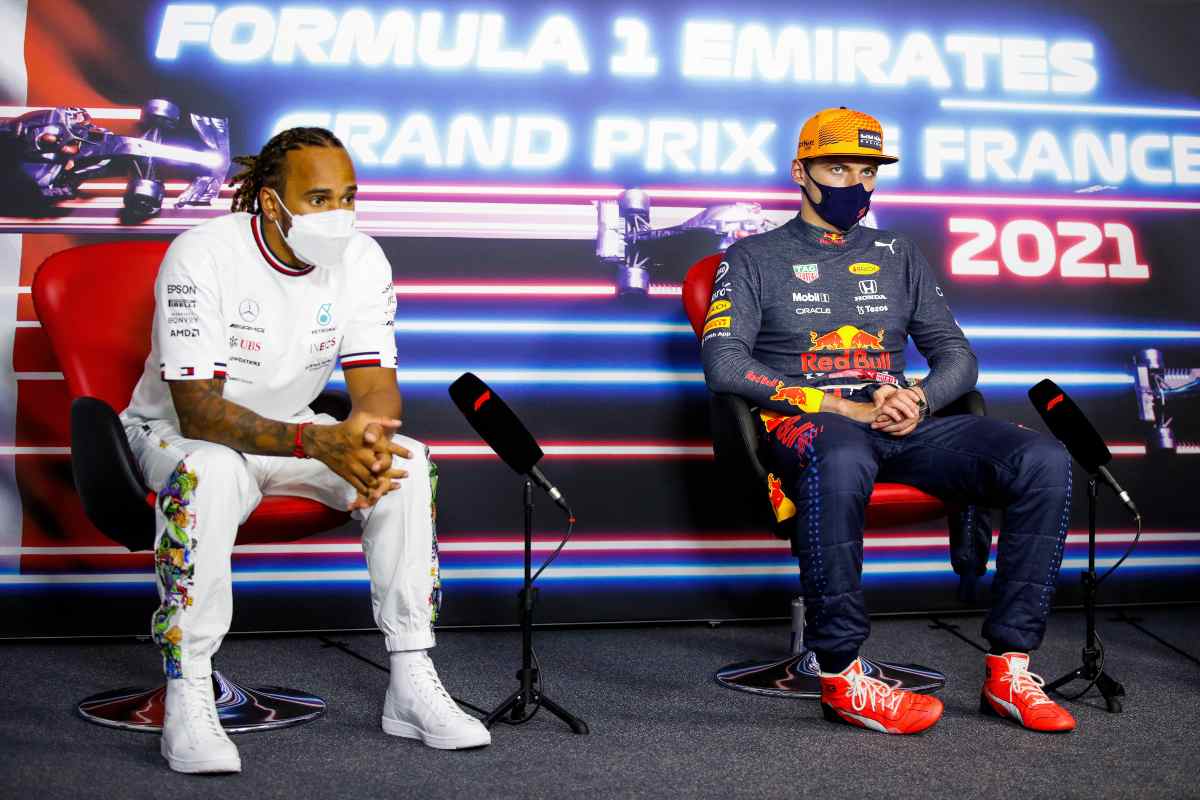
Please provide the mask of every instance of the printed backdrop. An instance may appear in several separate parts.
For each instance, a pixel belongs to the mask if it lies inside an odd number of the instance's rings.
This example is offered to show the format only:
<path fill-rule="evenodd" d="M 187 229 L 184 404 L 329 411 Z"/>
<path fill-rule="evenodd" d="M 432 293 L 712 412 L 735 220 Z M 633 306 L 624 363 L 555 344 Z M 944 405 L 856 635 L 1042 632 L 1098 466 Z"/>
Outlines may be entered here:
<path fill-rule="evenodd" d="M 688 265 L 737 238 L 785 222 L 799 205 L 787 171 L 801 122 L 817 109 L 844 104 L 878 116 L 900 164 L 883 169 L 873 204 L 874 224 L 912 235 L 927 254 L 981 362 L 980 384 L 992 415 L 1040 427 L 1024 392 L 1044 376 L 1058 381 L 1091 416 L 1116 455 L 1113 469 L 1146 513 L 1143 543 L 1104 589 L 1104 601 L 1196 600 L 1200 563 L 1200 515 L 1190 496 L 1200 458 L 1200 344 L 1194 263 L 1200 244 L 1200 101 L 1193 36 L 1200 14 L 1191 4 L 995 4 L 858 2 L 845 11 L 780 2 L 402 4 L 372 0 L 316 6 L 276 3 L 31 0 L 10 4 L 2 103 L 4 307 L 13 350 L 5 382 L 0 558 L 0 635 L 143 632 L 155 602 L 149 553 L 128 554 L 85 520 L 70 480 L 67 389 L 29 299 L 30 279 L 47 254 L 88 241 L 171 236 L 228 209 L 228 156 L 255 152 L 276 130 L 304 123 L 331 127 L 346 144 L 359 168 L 359 226 L 379 239 L 393 264 L 406 432 L 430 443 L 442 473 L 439 521 L 447 625 L 512 623 L 519 577 L 520 481 L 481 444 L 447 399 L 446 386 L 466 369 L 488 380 L 525 419 L 548 453 L 543 468 L 571 498 L 580 522 L 574 540 L 543 578 L 542 622 L 781 617 L 798 583 L 786 546 L 735 513 L 712 457 L 697 342 L 682 314 L 679 285 Z M 343 529 L 291 544 L 241 547 L 234 553 L 238 630 L 370 626 L 365 568 L 354 531 Z M 874 612 L 957 609 L 942 521 L 866 534 L 866 585 Z M 1076 577 L 1086 554 L 1085 476 L 1080 474 L 1059 603 L 1079 602 Z M 1101 564 L 1111 564 L 1133 536 L 1119 505 L 1101 495 Z M 538 558 L 555 545 L 561 520 L 550 503 L 538 505 Z M 51 126 L 89 132 L 69 150 Z M 88 309 L 78 309 L 78 337 L 88 337 Z M 627 224 L 654 241 L 630 245 Z"/>

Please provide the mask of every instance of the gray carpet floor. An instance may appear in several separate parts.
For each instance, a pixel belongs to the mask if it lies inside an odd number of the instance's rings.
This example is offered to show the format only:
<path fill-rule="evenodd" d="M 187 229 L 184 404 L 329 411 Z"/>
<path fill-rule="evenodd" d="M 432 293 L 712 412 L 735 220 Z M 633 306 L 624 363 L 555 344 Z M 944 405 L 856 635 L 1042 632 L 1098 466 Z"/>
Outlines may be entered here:
<path fill-rule="evenodd" d="M 1097 693 L 1068 705 L 1080 723 L 1075 733 L 1041 736 L 977 713 L 982 664 L 976 618 L 948 618 L 963 638 L 916 618 L 876 620 L 866 654 L 930 665 L 947 672 L 944 718 L 920 737 L 891 737 L 825 723 L 815 702 L 758 697 L 721 688 L 711 679 L 715 667 L 747 657 L 779 654 L 786 645 L 786 628 L 775 624 L 537 631 L 547 694 L 590 723 L 591 736 L 576 736 L 544 710 L 522 727 L 496 726 L 493 746 L 475 751 L 441 752 L 382 734 L 378 718 L 387 676 L 366 660 L 387 663 L 379 636 L 355 633 L 328 636 L 363 656 L 358 659 L 314 636 L 230 637 L 221 650 L 220 668 L 247 683 L 277 684 L 309 690 L 326 698 L 330 711 L 314 723 L 280 731 L 237 736 L 245 771 L 238 776 L 199 777 L 171 774 L 159 756 L 157 736 L 98 728 L 74 716 L 74 702 L 93 692 L 157 680 L 153 645 L 133 641 L 0 643 L 0 796 L 16 798 L 196 797 L 299 798 L 752 797 L 757 798 L 1200 797 L 1200 608 L 1130 610 L 1135 625 L 1109 610 L 1100 616 L 1110 672 L 1127 689 L 1124 714 L 1107 714 Z M 491 709 L 511 691 L 519 655 L 519 633 L 441 632 L 434 658 L 452 694 Z M 1081 613 L 1057 613 L 1032 669 L 1050 680 L 1077 665 L 1083 632 Z"/>

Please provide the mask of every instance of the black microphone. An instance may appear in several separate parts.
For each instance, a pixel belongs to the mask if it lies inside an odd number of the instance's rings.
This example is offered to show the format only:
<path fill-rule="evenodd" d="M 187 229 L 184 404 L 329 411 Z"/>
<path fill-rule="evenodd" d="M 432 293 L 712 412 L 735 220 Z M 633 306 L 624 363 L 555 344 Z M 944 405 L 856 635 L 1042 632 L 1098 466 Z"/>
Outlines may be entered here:
<path fill-rule="evenodd" d="M 572 512 L 561 491 L 550 482 L 536 465 L 544 453 L 532 435 L 505 402 L 476 375 L 467 371 L 448 387 L 451 398 L 473 428 L 504 462 L 515 471 L 528 477 L 543 490 L 572 518 Z"/>
<path fill-rule="evenodd" d="M 1129 495 L 1114 478 L 1105 466 L 1113 459 L 1109 448 L 1078 406 L 1059 386 L 1049 379 L 1044 379 L 1030 389 L 1027 395 L 1053 435 L 1063 443 L 1074 458 L 1091 474 L 1097 474 L 1111 487 L 1135 518 L 1140 519 L 1140 514 Z"/>

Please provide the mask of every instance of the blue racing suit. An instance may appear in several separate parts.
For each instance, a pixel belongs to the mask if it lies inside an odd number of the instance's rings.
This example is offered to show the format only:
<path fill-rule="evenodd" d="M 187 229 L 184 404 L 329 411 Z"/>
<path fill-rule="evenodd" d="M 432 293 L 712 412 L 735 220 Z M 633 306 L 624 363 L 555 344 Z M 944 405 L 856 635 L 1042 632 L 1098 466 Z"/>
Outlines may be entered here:
<path fill-rule="evenodd" d="M 856 226 L 844 234 L 826 232 L 795 218 L 782 227 L 735 243 L 718 269 L 701 341 L 707 386 L 714 392 L 744 395 L 762 414 L 772 470 L 767 486 L 778 521 L 793 520 L 792 545 L 799 559 L 806 607 L 806 639 L 817 654 L 855 654 L 870 630 L 861 588 L 864 513 L 876 480 L 907 483 L 954 504 L 1004 508 L 991 608 L 982 632 L 996 647 L 1031 650 L 1040 644 L 1059 572 L 1069 520 L 1072 467 L 1066 450 L 1053 438 L 1010 423 L 967 415 L 924 419 L 908 436 L 896 437 L 841 415 L 819 411 L 825 393 L 832 392 L 852 401 L 870 402 L 872 392 L 883 385 L 912 386 L 904 371 L 904 350 L 910 336 L 931 367 L 921 385 L 931 410 L 942 408 L 975 387 L 977 359 L 949 309 L 924 257 L 910 240 L 898 234 Z"/>

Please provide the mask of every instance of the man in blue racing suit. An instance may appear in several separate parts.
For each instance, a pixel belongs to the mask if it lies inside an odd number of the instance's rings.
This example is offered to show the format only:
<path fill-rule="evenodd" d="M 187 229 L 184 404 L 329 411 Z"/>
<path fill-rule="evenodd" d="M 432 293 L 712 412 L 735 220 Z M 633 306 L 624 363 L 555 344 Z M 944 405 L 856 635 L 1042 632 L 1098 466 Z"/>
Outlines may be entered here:
<path fill-rule="evenodd" d="M 1042 640 L 1060 565 L 1070 516 L 1071 464 L 1065 449 L 1050 437 L 1003 421 L 970 415 L 930 417 L 974 387 L 978 373 L 976 357 L 949 309 L 927 260 L 907 236 L 858 224 L 868 209 L 878 166 L 898 160 L 884 154 L 882 127 L 868 114 L 837 107 L 817 113 L 803 128 L 791 174 L 805 196 L 799 215 L 780 228 L 736 242 L 718 269 L 702 338 L 702 358 L 709 389 L 743 396 L 760 411 L 773 468 L 768 485 L 777 520 L 793 525 L 793 549 L 799 559 L 807 611 L 806 637 L 820 664 L 824 718 L 889 733 L 915 733 L 933 726 L 944 710 L 938 699 L 897 689 L 864 674 L 857 654 L 870 629 L 861 587 L 864 511 L 876 480 L 903 482 L 952 502 L 1004 508 L 991 608 L 982 631 L 992 646 L 986 659 L 980 709 L 1042 732 L 1073 730 L 1075 719 L 1042 692 L 1041 679 L 1028 670 L 1029 654 Z M 905 377 L 904 350 L 909 337 L 930 364 L 930 374 L 920 382 Z"/>

